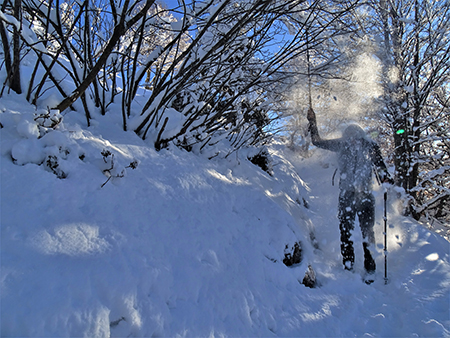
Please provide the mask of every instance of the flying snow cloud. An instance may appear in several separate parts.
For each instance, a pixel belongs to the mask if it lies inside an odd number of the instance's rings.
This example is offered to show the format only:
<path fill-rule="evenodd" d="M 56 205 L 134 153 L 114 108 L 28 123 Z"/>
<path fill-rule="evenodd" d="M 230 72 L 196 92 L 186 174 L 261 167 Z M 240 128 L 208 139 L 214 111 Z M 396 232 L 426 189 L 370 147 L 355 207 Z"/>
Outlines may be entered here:
<path fill-rule="evenodd" d="M 381 63 L 371 52 L 364 52 L 354 58 L 353 66 L 349 68 L 343 78 L 332 78 L 324 80 L 317 76 L 312 75 L 311 98 L 312 106 L 318 117 L 319 126 L 325 127 L 326 133 L 332 133 L 341 130 L 343 125 L 353 122 L 361 123 L 364 126 L 368 124 L 367 118 L 377 110 L 377 106 L 375 100 L 382 95 L 382 89 L 380 81 Z M 300 114 L 305 113 L 308 106 L 309 92 L 308 81 L 297 81 L 299 83 L 291 93 L 291 99 L 294 104 L 296 112 Z"/>

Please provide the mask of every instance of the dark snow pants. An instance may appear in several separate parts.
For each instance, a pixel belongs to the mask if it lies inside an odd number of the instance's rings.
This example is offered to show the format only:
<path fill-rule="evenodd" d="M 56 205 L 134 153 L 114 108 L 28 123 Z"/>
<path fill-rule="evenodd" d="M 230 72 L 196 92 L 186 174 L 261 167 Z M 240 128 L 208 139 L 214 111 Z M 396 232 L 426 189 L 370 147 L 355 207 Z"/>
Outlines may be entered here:
<path fill-rule="evenodd" d="M 349 270 L 352 270 L 355 258 L 354 255 L 353 241 L 351 241 L 351 235 L 354 228 L 355 216 L 358 215 L 359 222 L 362 233 L 363 240 L 364 260 L 364 267 L 368 273 L 373 273 L 376 267 L 374 260 L 369 249 L 370 244 L 375 245 L 375 237 L 373 228 L 375 219 L 375 198 L 371 193 L 365 192 L 358 192 L 346 190 L 341 190 L 339 198 L 339 214 L 341 241 L 341 252 L 343 259 L 344 267 Z"/>

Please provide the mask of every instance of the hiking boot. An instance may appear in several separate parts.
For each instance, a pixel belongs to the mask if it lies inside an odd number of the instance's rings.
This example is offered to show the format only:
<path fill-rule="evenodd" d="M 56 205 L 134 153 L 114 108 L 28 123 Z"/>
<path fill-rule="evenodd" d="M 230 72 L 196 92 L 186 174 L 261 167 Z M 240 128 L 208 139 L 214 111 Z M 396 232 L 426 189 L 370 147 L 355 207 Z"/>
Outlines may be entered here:
<path fill-rule="evenodd" d="M 374 274 L 376 269 L 376 264 L 369 249 L 368 250 L 369 244 L 367 243 L 363 243 L 364 253 L 364 267 L 366 271 L 369 275 L 372 274 Z"/>
<path fill-rule="evenodd" d="M 373 282 L 374 284 L 375 278 L 374 273 L 367 273 L 363 278 L 364 283 L 368 285 L 372 284 Z"/>

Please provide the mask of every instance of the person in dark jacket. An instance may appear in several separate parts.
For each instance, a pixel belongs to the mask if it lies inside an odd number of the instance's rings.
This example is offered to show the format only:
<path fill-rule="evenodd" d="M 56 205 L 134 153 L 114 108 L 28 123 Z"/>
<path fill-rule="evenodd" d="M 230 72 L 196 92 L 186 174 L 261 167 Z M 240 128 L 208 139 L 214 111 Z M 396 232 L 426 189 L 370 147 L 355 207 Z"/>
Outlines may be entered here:
<path fill-rule="evenodd" d="M 372 175 L 373 169 L 377 170 L 378 176 L 382 182 L 392 182 L 382 157 L 379 146 L 372 140 L 367 137 L 363 129 L 357 125 L 350 125 L 345 129 L 341 138 L 328 140 L 321 139 L 318 132 L 315 112 L 310 108 L 307 115 L 312 142 L 315 146 L 338 153 L 338 166 L 340 173 L 340 180 L 339 209 L 338 216 L 340 223 L 341 252 L 345 269 L 352 270 L 355 258 L 351 234 L 354 229 L 355 218 L 357 214 L 362 233 L 364 256 L 364 268 L 368 274 L 374 274 L 376 265 L 371 252 L 372 248 L 375 244 L 374 226 L 375 216 L 375 199 L 372 193 Z"/>

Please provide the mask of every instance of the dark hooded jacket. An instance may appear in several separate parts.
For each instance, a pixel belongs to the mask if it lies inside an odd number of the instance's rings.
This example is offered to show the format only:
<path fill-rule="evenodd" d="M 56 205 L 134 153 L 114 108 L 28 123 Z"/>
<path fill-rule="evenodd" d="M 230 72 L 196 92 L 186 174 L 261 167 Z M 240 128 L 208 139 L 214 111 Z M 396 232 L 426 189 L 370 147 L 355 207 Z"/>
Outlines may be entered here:
<path fill-rule="evenodd" d="M 372 170 L 376 169 L 380 179 L 383 182 L 389 179 L 389 175 L 386 167 L 383 161 L 379 147 L 375 142 L 367 138 L 365 132 L 357 125 L 351 125 L 346 128 L 341 138 L 328 140 L 322 140 L 319 135 L 316 124 L 314 122 L 310 127 L 312 142 L 315 146 L 338 153 L 338 166 L 340 173 L 340 181 L 339 186 L 341 190 L 361 192 L 370 192 L 372 189 Z"/>

